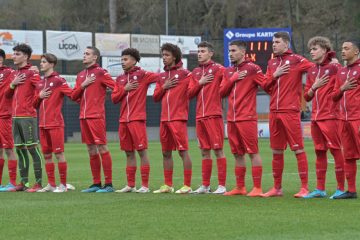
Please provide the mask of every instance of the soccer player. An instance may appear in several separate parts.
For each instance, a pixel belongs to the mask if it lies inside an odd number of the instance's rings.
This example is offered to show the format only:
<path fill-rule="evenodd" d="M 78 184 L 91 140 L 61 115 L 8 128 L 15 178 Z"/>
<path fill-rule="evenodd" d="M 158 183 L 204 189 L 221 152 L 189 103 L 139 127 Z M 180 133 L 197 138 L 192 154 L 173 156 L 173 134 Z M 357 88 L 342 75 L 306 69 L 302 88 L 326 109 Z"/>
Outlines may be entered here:
<path fill-rule="evenodd" d="M 54 71 L 54 68 L 57 63 L 57 57 L 49 53 L 41 55 L 40 69 L 44 74 L 44 78 L 39 84 L 38 88 L 39 93 L 35 98 L 34 103 L 34 107 L 39 109 L 39 119 L 40 139 L 43 155 L 45 159 L 45 167 L 48 178 L 48 185 L 36 192 L 67 192 L 67 186 L 66 182 L 67 172 L 67 163 L 64 154 L 64 122 L 61 110 L 64 96 L 71 97 L 72 90 L 65 81 L 58 73 Z M 58 162 L 58 169 L 60 177 L 60 184 L 57 188 L 55 181 L 55 165 L 52 159 L 53 152 Z"/>
<path fill-rule="evenodd" d="M 210 182 L 212 167 L 211 150 L 213 150 L 217 159 L 218 177 L 218 188 L 212 193 L 217 194 L 224 194 L 226 191 L 226 159 L 223 152 L 224 130 L 224 125 L 222 115 L 222 110 L 221 99 L 219 90 L 223 75 L 224 68 L 222 65 L 215 63 L 212 59 L 214 52 L 214 48 L 212 44 L 204 41 L 198 45 L 198 58 L 199 66 L 195 68 L 192 72 L 193 77 L 190 82 L 189 87 L 189 99 L 196 97 L 196 132 L 202 156 L 202 185 L 193 193 L 210 193 Z"/>
<path fill-rule="evenodd" d="M 345 161 L 345 174 L 348 184 L 348 191 L 332 198 L 336 199 L 346 199 L 357 198 L 356 185 L 357 161 L 360 157 L 360 104 L 359 106 L 360 92 L 359 84 L 360 78 L 360 63 L 359 54 L 360 42 L 353 40 L 346 40 L 342 45 L 342 59 L 346 62 L 346 66 L 339 69 L 334 90 L 333 99 L 335 101 L 340 101 L 342 125 L 341 139 Z"/>
<path fill-rule="evenodd" d="M 161 51 L 165 72 L 161 73 L 157 81 L 153 97 L 156 102 L 161 101 L 160 140 L 162 147 L 165 184 L 153 193 L 170 193 L 174 192 L 173 183 L 173 164 L 172 151 L 177 149 L 181 158 L 182 158 L 184 170 L 184 186 L 175 192 L 178 193 L 191 193 L 192 162 L 188 153 L 188 142 L 187 125 L 189 105 L 188 92 L 188 87 L 190 80 L 192 77 L 191 73 L 182 67 L 183 64 L 181 60 L 182 56 L 181 51 L 178 46 L 168 43 L 166 43 L 161 46 Z"/>
<path fill-rule="evenodd" d="M 11 117 L 12 113 L 12 99 L 5 96 L 5 90 L 10 86 L 10 80 L 9 76 L 15 71 L 3 64 L 6 58 L 5 50 L 0 49 L 0 191 L 5 190 L 12 186 L 16 186 L 16 182 L 17 160 L 15 154 L 13 150 L 14 144 L 12 133 L 12 121 Z M 8 161 L 8 169 L 10 180 L 8 185 L 4 186 L 1 185 L 4 165 L 5 162 L 4 157 L 4 153 L 6 154 Z"/>
<path fill-rule="evenodd" d="M 227 68 L 224 74 L 224 79 L 221 85 L 220 93 L 222 97 L 228 96 L 229 106 L 227 116 L 227 129 L 229 142 L 231 150 L 234 155 L 235 161 L 236 188 L 223 195 L 245 195 L 253 197 L 261 196 L 262 192 L 261 184 L 262 172 L 262 161 L 259 154 L 258 143 L 257 117 L 256 106 L 256 98 L 258 87 L 263 85 L 265 77 L 260 67 L 249 60 L 246 56 L 246 42 L 240 41 L 232 41 L 229 46 L 229 55 L 233 66 Z M 246 164 L 245 161 L 245 152 L 249 155 L 252 165 L 252 175 L 254 187 L 251 192 L 247 194 L 245 183 Z"/>
<path fill-rule="evenodd" d="M 336 130 L 339 129 L 339 122 L 338 118 L 339 110 L 339 102 L 332 101 L 332 95 L 336 80 L 337 71 L 341 66 L 340 64 L 331 62 L 337 53 L 332 51 L 330 40 L 324 37 L 317 36 L 310 39 L 308 43 L 308 47 L 310 51 L 311 58 L 316 64 L 308 70 L 306 83 L 304 93 L 304 97 L 306 101 L 312 101 L 311 128 L 311 132 L 314 143 L 316 156 L 316 167 L 317 185 L 315 190 L 307 195 L 305 198 L 326 197 L 325 184 L 327 165 L 327 150 L 329 149 L 334 158 L 335 164 L 335 172 L 337 183 L 337 190 L 330 198 L 341 195 L 344 191 L 344 157 L 341 149 L 340 132 Z"/>
<path fill-rule="evenodd" d="M 6 96 L 13 99 L 12 103 L 13 131 L 14 141 L 19 160 L 19 166 L 21 181 L 17 186 L 12 185 L 7 188 L 7 191 L 20 191 L 35 192 L 42 188 L 42 178 L 41 155 L 40 151 L 38 149 L 38 144 L 37 115 L 36 110 L 33 106 L 33 101 L 38 83 L 39 83 L 40 79 L 38 72 L 30 69 L 31 65 L 29 62 L 32 52 L 31 46 L 24 44 L 19 44 L 13 48 L 14 52 L 12 58 L 17 69 L 9 77 L 11 78 L 11 82 L 6 92 Z M 35 174 L 35 183 L 32 188 L 29 188 L 28 178 L 29 162 L 28 151 L 31 155 L 33 160 L 33 166 Z"/>
<path fill-rule="evenodd" d="M 131 192 L 145 193 L 150 192 L 148 185 L 150 168 L 147 150 L 148 145 L 146 127 L 146 106 L 147 90 L 150 84 L 155 82 L 159 75 L 157 74 L 145 71 L 135 64 L 140 61 L 140 55 L 138 50 L 133 48 L 128 48 L 122 51 L 121 63 L 124 73 L 116 78 L 116 86 L 111 96 L 113 103 L 120 103 L 119 136 L 121 149 L 126 152 L 127 162 L 126 172 L 127 178 L 127 186 L 117 191 L 122 193 Z M 140 169 L 142 181 L 142 186 L 137 191 L 135 185 L 135 178 L 137 167 L 135 152 L 135 149 L 137 151 L 141 160 L 141 167 Z"/>
<path fill-rule="evenodd" d="M 300 199 L 308 194 L 308 161 L 304 150 L 300 116 L 300 111 L 302 87 L 302 76 L 313 64 L 303 57 L 294 53 L 289 49 L 290 37 L 287 32 L 276 32 L 273 37 L 273 52 L 275 56 L 273 59 L 269 60 L 266 75 L 266 82 L 264 90 L 270 93 L 270 113 L 269 118 L 270 138 L 270 142 L 273 153 L 272 167 L 274 180 L 274 188 L 261 196 L 266 197 L 282 196 L 282 177 L 284 166 L 284 151 L 289 144 L 297 159 L 298 170 L 301 181 L 301 187 L 299 192 L 293 196 Z"/>
<path fill-rule="evenodd" d="M 109 73 L 98 65 L 97 62 L 100 58 L 100 53 L 97 48 L 89 46 L 85 49 L 83 57 L 83 63 L 86 68 L 77 75 L 76 83 L 71 98 L 75 101 L 80 101 L 80 123 L 82 140 L 87 146 L 90 160 L 90 164 L 93 178 L 93 184 L 88 188 L 81 191 L 83 192 L 98 192 L 105 193 L 114 191 L 112 183 L 112 159 L 107 146 L 106 133 L 105 110 L 104 106 L 106 93 L 107 88 L 113 89 L 115 84 Z M 101 164 L 103 168 L 105 179 L 105 184 L 102 188 L 101 181 Z"/>

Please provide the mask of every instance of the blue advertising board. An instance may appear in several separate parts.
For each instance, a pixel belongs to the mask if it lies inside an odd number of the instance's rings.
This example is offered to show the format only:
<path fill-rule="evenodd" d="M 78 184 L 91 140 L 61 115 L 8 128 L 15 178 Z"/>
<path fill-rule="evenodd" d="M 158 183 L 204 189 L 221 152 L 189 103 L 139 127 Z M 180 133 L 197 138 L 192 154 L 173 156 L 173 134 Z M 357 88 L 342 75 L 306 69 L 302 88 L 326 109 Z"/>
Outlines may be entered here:
<path fill-rule="evenodd" d="M 247 57 L 249 57 L 265 71 L 266 69 L 267 62 L 272 56 L 272 40 L 274 33 L 282 31 L 288 32 L 291 36 L 291 28 L 232 28 L 230 29 L 224 29 L 224 66 L 228 67 L 230 64 L 228 52 L 229 48 L 228 47 L 230 42 L 235 40 L 239 40 L 248 42 L 247 51 Z"/>

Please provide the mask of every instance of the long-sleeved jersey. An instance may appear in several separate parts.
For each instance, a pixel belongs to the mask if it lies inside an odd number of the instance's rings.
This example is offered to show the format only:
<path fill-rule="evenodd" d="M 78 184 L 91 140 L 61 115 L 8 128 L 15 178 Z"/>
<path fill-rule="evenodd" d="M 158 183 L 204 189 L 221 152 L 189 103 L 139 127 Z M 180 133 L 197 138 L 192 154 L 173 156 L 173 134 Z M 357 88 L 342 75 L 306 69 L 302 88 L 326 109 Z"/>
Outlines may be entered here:
<path fill-rule="evenodd" d="M 77 76 L 76 82 L 71 98 L 75 101 L 80 101 L 80 119 L 95 118 L 101 118 L 105 119 L 105 109 L 104 105 L 105 101 L 107 87 L 113 89 L 115 85 L 115 81 L 111 77 L 109 73 L 98 65 L 99 64 L 94 64 L 80 72 Z M 95 76 L 95 81 L 84 89 L 80 86 L 85 80 L 87 76 Z"/>
<path fill-rule="evenodd" d="M 45 77 L 39 82 L 38 89 L 40 91 L 47 88 L 52 92 L 48 98 L 42 99 L 37 95 L 35 96 L 34 103 L 34 107 L 39 109 L 39 127 L 44 128 L 51 128 L 64 127 L 64 122 L 62 112 L 61 110 L 63 105 L 63 100 L 64 96 L 71 97 L 72 89 L 68 85 L 65 79 L 62 78 L 57 72 L 53 72 L 52 74 L 47 77 Z"/>
<path fill-rule="evenodd" d="M 127 122 L 140 120 L 146 121 L 146 103 L 147 91 L 150 84 L 155 82 L 158 77 L 158 74 L 153 73 L 145 71 L 139 67 L 133 67 L 131 70 L 117 77 L 116 81 L 116 85 L 112 93 L 111 98 L 115 104 L 120 102 L 120 115 L 119 122 Z M 138 82 L 138 88 L 129 92 L 124 89 L 125 85 L 129 82 Z"/>
<path fill-rule="evenodd" d="M 311 120 L 320 120 L 337 119 L 339 112 L 339 103 L 332 101 L 332 95 L 334 90 L 338 69 L 342 66 L 337 63 L 331 63 L 331 60 L 335 53 L 333 52 L 328 52 L 327 55 L 321 64 L 314 65 L 314 66 L 308 69 L 307 75 L 307 79 L 304 91 L 304 97 L 306 101 L 312 101 L 312 109 Z M 326 74 L 328 77 L 329 75 L 329 80 L 327 84 L 319 88 L 315 91 L 311 97 L 308 94 L 313 84 L 315 83 L 316 79 L 321 77 Z"/>
<path fill-rule="evenodd" d="M 14 70 L 6 66 L 1 66 L 0 69 L 0 118 L 10 118 L 12 114 L 12 99 L 5 96 L 5 92 L 9 87 L 11 80 L 9 77 L 12 72 L 14 72 Z"/>
<path fill-rule="evenodd" d="M 166 65 L 164 68 L 165 72 L 160 73 L 156 85 L 154 92 L 153 98 L 155 102 L 161 101 L 161 121 L 188 120 L 189 101 L 188 94 L 188 87 L 192 74 L 187 70 L 182 68 L 182 62 L 180 61 L 179 63 L 169 69 Z M 169 89 L 163 89 L 163 86 L 166 80 L 173 78 L 173 77 L 178 80 L 178 84 L 174 87 Z"/>
<path fill-rule="evenodd" d="M 258 90 L 258 86 L 263 87 L 265 77 L 260 67 L 247 59 L 238 65 L 227 68 L 224 73 L 224 78 L 221 84 L 220 89 L 220 93 L 222 97 L 228 96 L 229 108 L 227 114 L 227 120 L 231 122 L 249 120 L 257 120 L 256 103 L 256 95 Z M 236 82 L 237 74 L 242 71 L 246 71 L 246 75 L 243 79 Z"/>
<path fill-rule="evenodd" d="M 309 68 L 313 66 L 314 64 L 310 62 L 302 56 L 292 53 L 290 49 L 288 51 L 268 61 L 268 65 L 266 75 L 266 82 L 264 90 L 270 93 L 270 112 L 285 112 L 294 111 L 299 112 L 300 110 L 302 90 L 302 74 L 306 72 Z M 273 74 L 280 65 L 284 65 L 289 63 L 290 67 L 289 72 L 280 76 L 274 79 Z"/>
<path fill-rule="evenodd" d="M 204 118 L 214 116 L 222 116 L 221 98 L 219 89 L 223 78 L 224 67 L 221 65 L 212 61 L 208 62 L 210 63 L 200 65 L 192 71 L 192 78 L 189 84 L 188 94 L 190 99 L 196 96 L 196 119 Z M 199 81 L 203 75 L 208 75 L 211 74 L 215 76 L 212 82 L 202 86 L 199 83 Z"/>

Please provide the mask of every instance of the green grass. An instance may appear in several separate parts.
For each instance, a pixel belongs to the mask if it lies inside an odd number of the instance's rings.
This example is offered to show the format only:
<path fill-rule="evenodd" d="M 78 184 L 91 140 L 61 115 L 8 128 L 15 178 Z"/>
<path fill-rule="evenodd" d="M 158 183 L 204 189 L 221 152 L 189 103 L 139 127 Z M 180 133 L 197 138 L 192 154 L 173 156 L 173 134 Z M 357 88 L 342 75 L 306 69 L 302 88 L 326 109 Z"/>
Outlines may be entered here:
<path fill-rule="evenodd" d="M 46 193 L 41 194 L 19 193 L 0 193 L 0 212 L 1 226 L 0 239 L 197 239 L 321 239 L 350 238 L 357 239 L 360 233 L 359 226 L 359 214 L 360 200 L 333 201 L 328 199 L 314 199 L 310 200 L 296 199 L 291 196 L 299 190 L 296 160 L 292 152 L 287 151 L 285 158 L 285 172 L 283 180 L 284 197 L 267 199 L 242 197 L 229 197 L 209 195 L 186 195 L 164 194 L 159 195 L 151 194 L 86 194 L 78 192 L 92 183 L 86 147 L 80 144 L 66 144 L 66 156 L 69 164 L 68 181 L 77 187 L 76 191 L 62 194 Z M 163 181 L 161 150 L 159 142 L 150 142 L 149 149 L 151 168 L 150 185 L 151 189 L 159 188 Z M 120 151 L 117 143 L 113 143 L 109 145 L 113 160 L 114 187 L 119 188 L 126 184 L 125 167 L 125 154 Z M 259 146 L 264 165 L 263 188 L 265 191 L 272 186 L 271 163 L 271 153 L 268 140 L 261 140 Z M 190 146 L 193 163 L 193 189 L 201 183 L 201 162 L 200 153 L 195 142 L 191 142 Z M 307 140 L 306 145 L 309 162 L 310 189 L 315 187 L 314 155 L 312 143 Z M 175 153 L 174 185 L 176 189 L 182 186 L 182 166 L 179 156 Z M 228 161 L 228 188 L 234 188 L 233 159 L 226 141 L 225 150 Z M 335 190 L 334 164 L 329 164 L 327 179 L 328 194 Z M 249 190 L 252 186 L 251 171 L 248 167 L 246 182 Z M 212 187 L 217 187 L 216 168 L 212 178 Z M 137 183 L 141 182 L 137 171 Z M 9 179 L 5 173 L 4 180 Z M 33 176 L 31 169 L 29 174 Z"/>

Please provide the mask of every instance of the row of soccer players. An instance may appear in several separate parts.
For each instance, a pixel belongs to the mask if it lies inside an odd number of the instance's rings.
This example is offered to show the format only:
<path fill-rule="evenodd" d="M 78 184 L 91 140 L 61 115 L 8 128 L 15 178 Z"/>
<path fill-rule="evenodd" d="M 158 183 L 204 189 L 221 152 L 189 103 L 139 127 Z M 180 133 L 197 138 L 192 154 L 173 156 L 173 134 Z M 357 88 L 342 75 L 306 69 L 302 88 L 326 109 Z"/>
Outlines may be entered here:
<path fill-rule="evenodd" d="M 126 152 L 127 163 L 126 172 L 128 185 L 116 192 L 150 192 L 148 184 L 150 167 L 147 151 L 146 120 L 146 97 L 149 84 L 157 82 L 153 98 L 162 104 L 160 131 L 160 139 L 162 147 L 165 184 L 154 193 L 174 192 L 172 180 L 173 170 L 172 152 L 177 149 L 184 165 L 184 185 L 176 193 L 209 193 L 212 168 L 211 149 L 217 158 L 218 180 L 219 186 L 213 193 L 228 195 L 242 195 L 267 197 L 282 196 L 282 177 L 284 165 L 284 151 L 288 143 L 296 155 L 301 183 L 300 191 L 293 196 L 301 198 L 326 197 L 325 180 L 327 166 L 327 149 L 334 156 L 337 188 L 331 199 L 356 198 L 356 162 L 360 154 L 359 127 L 360 107 L 356 102 L 360 93 L 357 82 L 360 76 L 359 44 L 352 40 L 344 41 L 342 48 L 342 58 L 348 65 L 342 68 L 337 62 L 329 40 L 323 37 L 315 37 L 309 40 L 309 49 L 313 63 L 289 50 L 290 37 L 287 32 L 277 32 L 273 38 L 274 59 L 269 60 L 265 76 L 259 67 L 246 58 L 246 42 L 234 41 L 230 43 L 229 50 L 232 67 L 226 68 L 212 61 L 214 50 L 210 43 L 204 41 L 198 45 L 198 56 L 199 66 L 190 72 L 182 67 L 181 50 L 175 45 L 167 43 L 160 47 L 165 71 L 159 74 L 147 72 L 136 66 L 140 59 L 140 54 L 136 49 L 130 48 L 123 51 L 121 59 L 124 74 L 120 75 L 114 83 L 109 74 L 96 63 L 100 56 L 99 50 L 91 46 L 85 50 L 83 60 L 85 69 L 78 74 L 75 87 L 73 91 L 54 69 L 57 60 L 53 54 L 44 54 L 41 59 L 40 67 L 45 79 L 40 80 L 39 74 L 32 69 L 28 61 L 31 55 L 31 48 L 24 44 L 14 47 L 13 58 L 17 71 L 1 66 L 1 144 L 8 156 L 10 183 L 0 191 L 52 191 L 61 192 L 66 191 L 66 162 L 64 156 L 64 123 L 60 112 L 64 94 L 80 104 L 80 120 L 82 140 L 88 147 L 93 184 L 82 192 L 113 192 L 112 179 L 112 160 L 106 144 L 105 117 L 104 104 L 107 87 L 112 89 L 112 101 L 120 104 L 119 136 L 121 149 Z M 261 187 L 262 163 L 258 150 L 256 100 L 256 95 L 259 85 L 270 95 L 270 142 L 273 153 L 272 165 L 274 181 L 274 187 L 264 194 Z M 307 77 L 304 96 L 306 101 L 313 101 L 311 129 L 316 155 L 317 187 L 312 193 L 308 189 L 308 162 L 304 150 L 300 119 L 300 107 L 302 87 L 301 77 L 306 71 Z M 189 99 L 197 98 L 196 113 L 196 131 L 202 155 L 202 184 L 194 192 L 191 188 L 192 164 L 188 151 L 187 127 Z M 235 159 L 236 188 L 226 192 L 226 159 L 223 151 L 224 131 L 221 104 L 222 97 L 229 97 L 229 106 L 227 115 L 229 144 Z M 40 110 L 40 138 L 49 184 L 42 189 L 40 153 L 37 148 L 36 108 Z M 248 193 L 245 187 L 245 154 L 250 155 L 254 188 Z M 36 184 L 28 189 L 28 172 L 29 160 L 27 152 L 33 156 Z M 21 182 L 16 186 L 16 159 L 13 150 L 11 123 L 13 128 L 14 140 L 19 159 Z M 135 154 L 136 150 L 141 158 L 141 187 L 136 191 L 135 180 L 137 165 Z M 57 158 L 61 184 L 56 188 L 54 173 L 55 167 L 52 157 L 53 152 Z M 101 165 L 104 171 L 105 185 L 101 185 Z M 345 191 L 345 175 L 348 183 L 348 191 Z M 0 160 L 1 171 L 5 160 Z"/>

